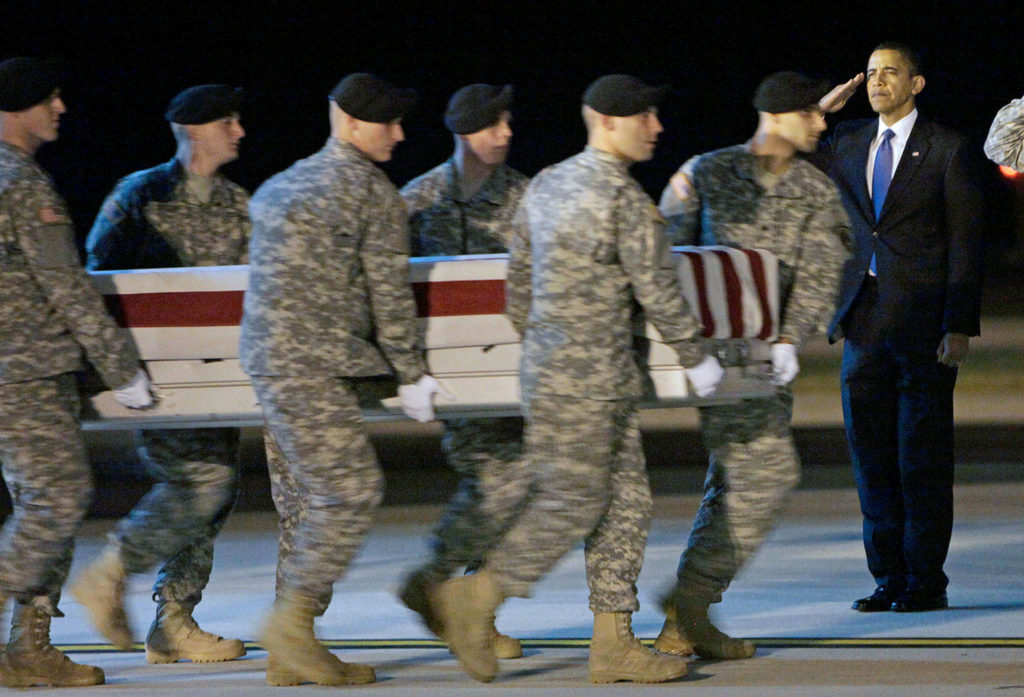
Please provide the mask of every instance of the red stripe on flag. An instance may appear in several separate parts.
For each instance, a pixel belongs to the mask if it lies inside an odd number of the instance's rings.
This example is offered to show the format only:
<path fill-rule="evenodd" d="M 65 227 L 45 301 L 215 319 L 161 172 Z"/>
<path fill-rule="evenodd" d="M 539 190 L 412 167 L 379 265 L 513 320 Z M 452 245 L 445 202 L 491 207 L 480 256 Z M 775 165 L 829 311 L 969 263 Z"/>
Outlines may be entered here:
<path fill-rule="evenodd" d="M 457 316 L 497 314 L 503 313 L 505 305 L 505 282 L 501 280 L 478 280 L 474 281 L 444 281 L 412 283 L 419 317 Z"/>
<path fill-rule="evenodd" d="M 730 338 L 743 338 L 745 331 L 742 308 L 742 286 L 732 258 L 726 251 L 714 250 L 714 254 L 719 258 L 722 266 L 727 306 L 731 327 Z"/>
<path fill-rule="evenodd" d="M 745 249 L 744 252 L 748 257 L 755 286 L 758 296 L 762 317 L 762 326 L 757 338 L 764 340 L 768 339 L 774 332 L 773 322 L 767 288 L 767 278 L 763 259 L 760 254 L 753 250 Z"/>
<path fill-rule="evenodd" d="M 106 295 L 104 299 L 108 309 L 121 326 L 138 328 L 233 326 L 241 322 L 244 291 L 159 292 Z M 455 316 L 501 314 L 504 310 L 504 280 L 492 280 L 424 282 L 412 284 L 419 317 Z"/>
<path fill-rule="evenodd" d="M 114 295 L 105 295 L 104 299 L 108 309 L 121 326 L 141 328 L 164 327 L 200 327 L 237 325 L 241 322 L 244 291 L 231 291 L 159 292 Z"/>
<path fill-rule="evenodd" d="M 706 338 L 712 338 L 715 333 L 715 322 L 707 297 L 707 283 L 704 266 L 704 260 L 700 252 L 681 252 L 687 257 L 690 263 L 697 291 L 699 310 L 704 330 L 702 335 Z"/>

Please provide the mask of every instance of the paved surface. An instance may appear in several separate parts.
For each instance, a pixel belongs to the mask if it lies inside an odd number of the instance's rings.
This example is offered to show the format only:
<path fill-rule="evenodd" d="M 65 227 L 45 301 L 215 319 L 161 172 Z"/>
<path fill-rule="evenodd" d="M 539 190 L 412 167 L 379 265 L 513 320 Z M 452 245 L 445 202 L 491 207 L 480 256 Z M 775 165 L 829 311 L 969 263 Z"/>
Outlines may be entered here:
<path fill-rule="evenodd" d="M 617 695 L 633 694 L 742 695 L 1024 695 L 1024 511 L 1024 484 L 991 476 L 1010 467 L 970 468 L 956 491 L 958 513 L 949 565 L 951 610 L 916 614 L 860 614 L 849 610 L 849 602 L 871 590 L 860 541 L 856 494 L 839 482 L 801 490 L 792 495 L 780 525 L 716 610 L 721 624 L 728 632 L 755 639 L 760 647 L 755 659 L 737 662 L 694 662 L 689 679 L 667 686 L 590 686 L 586 677 L 586 640 L 591 632 L 581 550 L 577 549 L 537 586 L 533 599 L 508 601 L 499 614 L 498 627 L 526 641 L 527 657 L 503 663 L 497 682 L 487 686 L 473 682 L 394 598 L 399 577 L 425 554 L 425 537 L 441 510 L 436 506 L 392 506 L 385 508 L 349 574 L 336 587 L 336 596 L 317 630 L 347 660 L 374 664 L 381 682 L 369 687 L 345 688 L 345 694 L 438 695 L 456 694 Z M 104 667 L 110 684 L 89 693 L 246 695 L 327 692 L 328 687 L 269 688 L 264 685 L 265 653 L 252 643 L 247 658 L 226 664 L 146 666 L 142 652 L 122 653 L 102 646 L 72 598 L 61 603 L 67 618 L 54 621 L 54 641 L 84 652 L 75 657 Z M 215 573 L 196 617 L 211 631 L 252 641 L 273 596 L 276 522 L 271 512 L 254 511 L 235 514 L 218 540 Z M 633 621 L 638 636 L 651 640 L 661 627 L 656 598 L 669 584 L 698 499 L 694 494 L 657 497 L 655 518 L 640 587 L 642 608 Z M 151 578 L 139 576 L 130 583 L 128 599 L 133 626 L 142 637 L 154 610 L 148 594 Z M 78 547 L 74 571 L 97 554 L 112 521 L 87 521 Z"/>

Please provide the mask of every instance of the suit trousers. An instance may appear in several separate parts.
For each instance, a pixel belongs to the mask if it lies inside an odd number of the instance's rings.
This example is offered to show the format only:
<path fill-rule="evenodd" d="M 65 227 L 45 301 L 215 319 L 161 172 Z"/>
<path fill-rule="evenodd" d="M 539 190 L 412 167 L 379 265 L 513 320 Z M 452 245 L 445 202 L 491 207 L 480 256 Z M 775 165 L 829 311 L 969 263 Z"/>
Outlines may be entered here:
<path fill-rule="evenodd" d="M 931 338 L 921 338 L 924 333 L 885 326 L 876 279 L 867 277 L 844 323 L 845 339 L 841 372 L 841 390 L 845 423 L 863 517 L 863 538 L 869 569 L 878 584 L 893 588 L 942 592 L 949 582 L 943 570 L 951 537 L 953 514 L 953 391 L 958 370 L 937 363 L 936 351 L 941 339 L 941 329 Z"/>

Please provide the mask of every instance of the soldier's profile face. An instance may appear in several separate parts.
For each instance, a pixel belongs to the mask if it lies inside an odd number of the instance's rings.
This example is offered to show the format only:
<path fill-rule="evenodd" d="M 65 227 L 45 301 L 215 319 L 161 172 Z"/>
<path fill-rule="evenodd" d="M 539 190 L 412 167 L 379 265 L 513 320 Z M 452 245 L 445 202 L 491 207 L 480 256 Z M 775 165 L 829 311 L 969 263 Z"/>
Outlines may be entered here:
<path fill-rule="evenodd" d="M 658 117 L 657 109 L 653 107 L 645 111 L 626 117 L 606 117 L 612 119 L 611 141 L 612 153 L 621 159 L 631 162 L 638 162 L 650 160 L 653 156 L 658 136 L 664 130 Z"/>
<path fill-rule="evenodd" d="M 354 120 L 354 125 L 351 131 L 351 142 L 368 157 L 375 162 L 385 162 L 390 160 L 394 149 L 398 143 L 405 139 L 400 117 L 391 121 L 382 123 Z"/>
<path fill-rule="evenodd" d="M 245 136 L 245 132 L 241 125 L 239 116 L 237 112 L 223 118 L 203 124 L 190 126 L 190 135 L 196 148 L 204 153 L 211 161 L 216 162 L 218 167 L 238 158 L 240 141 Z"/>
<path fill-rule="evenodd" d="M 813 152 L 817 149 L 819 137 L 827 129 L 823 113 L 816 107 L 810 106 L 803 109 L 782 113 L 775 115 L 778 123 L 777 134 L 793 146 L 798 152 Z"/>
<path fill-rule="evenodd" d="M 40 142 L 54 142 L 58 137 L 61 114 L 65 113 L 66 108 L 62 100 L 59 88 L 43 101 L 23 111 L 19 115 L 29 135 Z"/>
<path fill-rule="evenodd" d="M 488 127 L 476 132 L 459 136 L 479 160 L 486 164 L 493 165 L 502 164 L 507 159 L 512 135 L 511 123 L 512 119 L 511 113 L 507 110 L 502 112 L 497 122 Z"/>

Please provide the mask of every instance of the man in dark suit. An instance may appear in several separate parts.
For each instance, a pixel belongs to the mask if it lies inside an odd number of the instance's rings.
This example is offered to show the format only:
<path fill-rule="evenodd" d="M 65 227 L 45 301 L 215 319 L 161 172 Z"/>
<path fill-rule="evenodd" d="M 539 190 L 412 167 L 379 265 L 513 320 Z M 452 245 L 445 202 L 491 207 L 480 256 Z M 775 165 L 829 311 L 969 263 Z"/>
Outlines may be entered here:
<path fill-rule="evenodd" d="M 877 121 L 841 123 L 817 162 L 836 182 L 851 220 L 856 248 L 844 271 L 837 310 L 829 331 L 830 342 L 845 336 L 841 376 L 844 415 L 864 521 L 863 536 L 869 569 L 878 584 L 873 594 L 853 602 L 853 609 L 864 612 L 890 610 L 904 612 L 947 608 L 945 562 L 952 529 L 953 439 L 953 392 L 958 368 L 968 353 L 969 337 L 979 335 L 981 241 L 983 232 L 981 193 L 966 139 L 919 116 L 914 101 L 926 84 L 915 51 L 901 44 L 883 43 L 871 53 L 864 81 Z M 822 109 L 835 112 L 863 78 L 858 76 L 823 98 Z"/>

